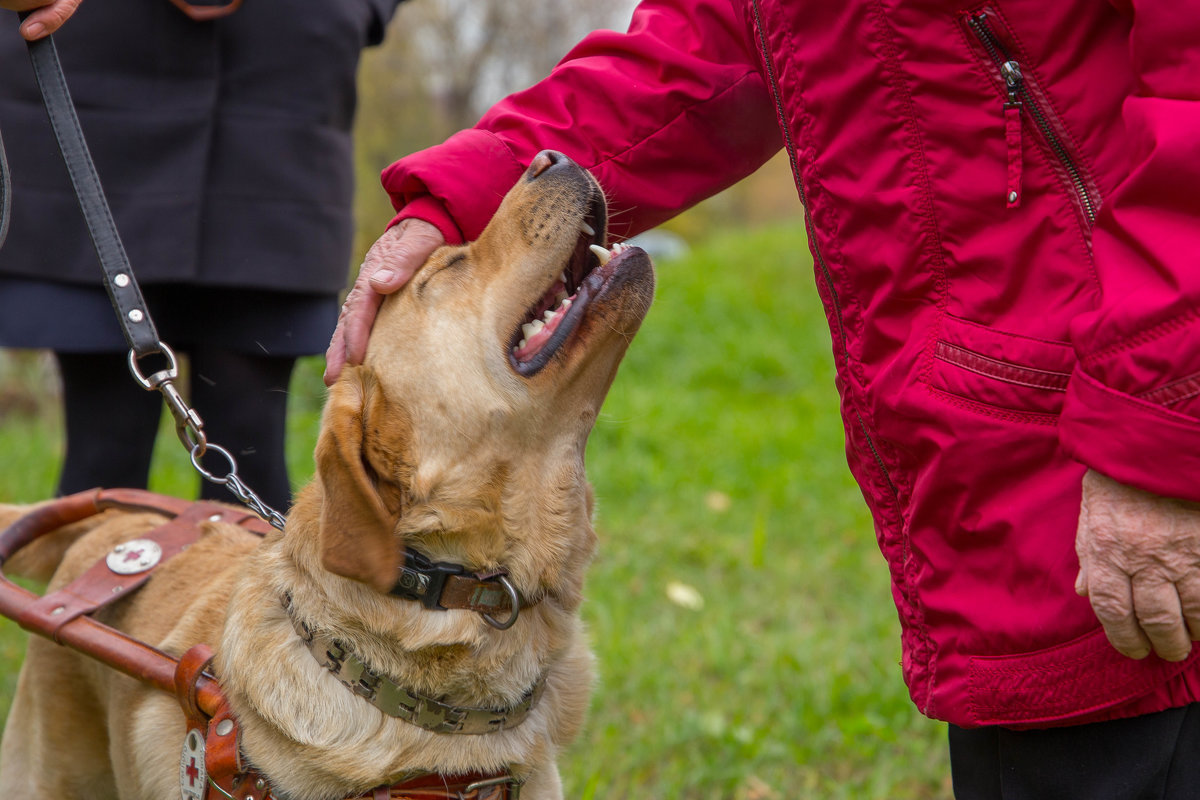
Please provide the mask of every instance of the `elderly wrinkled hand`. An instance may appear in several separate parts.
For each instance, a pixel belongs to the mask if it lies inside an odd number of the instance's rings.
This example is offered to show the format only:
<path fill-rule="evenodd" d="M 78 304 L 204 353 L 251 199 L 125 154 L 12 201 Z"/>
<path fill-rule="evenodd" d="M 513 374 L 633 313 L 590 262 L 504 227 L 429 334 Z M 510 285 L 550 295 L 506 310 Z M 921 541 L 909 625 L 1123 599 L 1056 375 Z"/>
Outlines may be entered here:
<path fill-rule="evenodd" d="M 326 357 L 325 383 L 332 386 L 346 364 L 360 364 L 364 358 L 372 325 L 384 296 L 400 289 L 424 263 L 431 253 L 445 242 L 441 233 L 435 226 L 418 219 L 406 219 L 388 230 L 373 244 L 343 305 Z"/>
<path fill-rule="evenodd" d="M 1075 544 L 1081 567 L 1076 583 L 1077 593 L 1088 597 L 1114 648 L 1132 658 L 1143 658 L 1152 651 L 1170 662 L 1187 658 L 1194 640 L 1200 640 L 1200 505 L 1166 498 L 1124 485 L 1091 470 L 1084 477 L 1081 513 Z"/>
<path fill-rule="evenodd" d="M 75 11 L 83 0 L 0 0 L 0 8 L 21 12 L 26 11 L 33 11 L 21 24 L 20 31 L 25 40 L 33 41 L 54 33 Z"/>

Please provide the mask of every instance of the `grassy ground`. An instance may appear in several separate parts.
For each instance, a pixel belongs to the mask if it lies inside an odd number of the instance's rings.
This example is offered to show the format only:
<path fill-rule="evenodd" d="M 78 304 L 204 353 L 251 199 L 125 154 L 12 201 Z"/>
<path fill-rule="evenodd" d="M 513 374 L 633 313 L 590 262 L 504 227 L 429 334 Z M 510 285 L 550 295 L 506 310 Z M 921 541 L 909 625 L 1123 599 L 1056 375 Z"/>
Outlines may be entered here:
<path fill-rule="evenodd" d="M 659 264 L 659 298 L 624 364 L 589 444 L 589 474 L 597 492 L 600 553 L 590 575 L 584 611 L 597 655 L 598 678 L 588 725 L 561 763 L 568 797 L 766 800 L 789 798 L 920 800 L 949 797 L 943 726 L 924 719 L 910 705 L 899 674 L 898 626 L 869 517 L 845 467 L 827 330 L 816 297 L 802 230 L 778 227 L 751 233 L 713 235 L 679 261 Z M 52 492 L 61 437 L 55 412 L 11 403 L 0 412 L 0 500 L 33 500 Z M 296 481 L 307 480 L 321 393 L 319 361 L 307 362 L 293 386 L 290 456 Z M 152 489 L 187 495 L 196 484 L 176 439 L 163 436 Z M 23 635 L 9 622 L 0 623 L 0 711 L 6 708 Z M 11 384 L 30 379 L 28 374 L 0 375 Z"/>

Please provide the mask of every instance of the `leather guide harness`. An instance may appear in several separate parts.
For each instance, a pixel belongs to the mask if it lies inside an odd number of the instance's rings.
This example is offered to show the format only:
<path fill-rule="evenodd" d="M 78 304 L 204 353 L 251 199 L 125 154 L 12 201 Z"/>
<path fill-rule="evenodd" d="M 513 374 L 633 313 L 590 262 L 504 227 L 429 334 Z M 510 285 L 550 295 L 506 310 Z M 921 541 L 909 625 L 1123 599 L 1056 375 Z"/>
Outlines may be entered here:
<path fill-rule="evenodd" d="M 275 800 L 268 781 L 243 759 L 239 744 L 239 725 L 216 678 L 207 670 L 214 656 L 208 644 L 198 644 L 176 658 L 91 618 L 91 614 L 127 596 L 148 581 L 156 568 L 203 536 L 205 522 L 236 524 L 262 537 L 271 527 L 252 514 L 229 506 L 203 502 L 191 502 L 133 489 L 96 489 L 40 504 L 0 533 L 0 568 L 19 549 L 62 527 L 114 509 L 151 512 L 168 517 L 168 521 L 134 540 L 119 545 L 67 586 L 41 597 L 9 581 L 0 570 L 0 612 L 25 628 L 92 657 L 121 672 L 176 696 L 188 720 L 180 765 L 181 789 L 185 800 L 215 800 L 222 797 L 244 800 Z M 450 776 L 421 774 L 355 797 L 400 800 L 518 800 L 520 784 L 507 770 L 497 773 Z M 518 725 L 541 694 L 541 681 L 517 707 L 502 710 L 464 709 L 443 705 L 440 710 L 415 694 L 420 720 L 439 719 L 440 727 L 421 726 L 443 733 L 484 733 Z M 391 683 L 396 690 L 380 693 L 404 704 L 403 690 Z M 364 667 L 354 681 L 371 672 Z"/>

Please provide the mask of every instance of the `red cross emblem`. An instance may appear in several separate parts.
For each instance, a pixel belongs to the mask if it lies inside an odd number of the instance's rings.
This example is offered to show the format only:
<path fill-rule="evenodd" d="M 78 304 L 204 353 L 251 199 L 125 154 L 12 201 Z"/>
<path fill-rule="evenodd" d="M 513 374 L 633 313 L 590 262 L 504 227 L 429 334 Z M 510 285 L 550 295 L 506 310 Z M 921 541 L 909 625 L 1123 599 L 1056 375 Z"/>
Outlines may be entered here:
<path fill-rule="evenodd" d="M 116 545 L 109 553 L 106 558 L 106 562 L 110 570 L 121 575 L 131 575 L 146 571 L 158 564 L 162 557 L 162 547 L 156 542 L 149 539 L 138 539 Z"/>
<path fill-rule="evenodd" d="M 184 738 L 179 770 L 180 787 L 183 800 L 205 800 L 208 777 L 205 767 L 205 742 L 204 733 L 198 729 L 188 730 Z"/>

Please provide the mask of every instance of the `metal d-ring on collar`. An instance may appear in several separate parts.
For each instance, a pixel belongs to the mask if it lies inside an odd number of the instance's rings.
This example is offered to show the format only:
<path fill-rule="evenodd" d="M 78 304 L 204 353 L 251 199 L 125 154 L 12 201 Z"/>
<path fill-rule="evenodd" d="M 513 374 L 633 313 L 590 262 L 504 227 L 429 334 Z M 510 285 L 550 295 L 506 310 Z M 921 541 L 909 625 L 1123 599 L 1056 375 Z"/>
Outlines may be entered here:
<path fill-rule="evenodd" d="M 515 623 L 520 613 L 521 601 L 518 592 L 506 575 L 498 575 L 495 579 L 506 592 L 510 600 L 511 609 L 509 618 L 503 621 L 498 621 L 487 613 L 479 612 L 484 620 L 493 627 L 499 630 L 507 630 Z"/>

